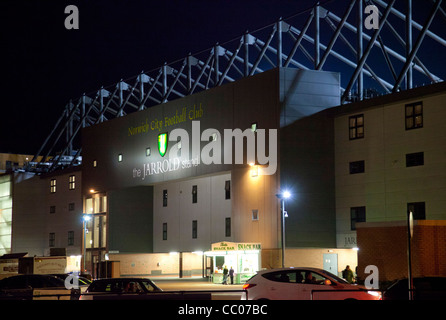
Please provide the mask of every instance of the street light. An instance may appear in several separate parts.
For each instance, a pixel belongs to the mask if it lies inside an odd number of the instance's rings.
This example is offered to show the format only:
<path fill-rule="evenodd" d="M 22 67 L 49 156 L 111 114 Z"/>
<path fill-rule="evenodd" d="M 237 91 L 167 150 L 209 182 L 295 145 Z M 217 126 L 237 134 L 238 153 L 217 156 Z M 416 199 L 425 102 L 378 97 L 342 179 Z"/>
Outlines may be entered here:
<path fill-rule="evenodd" d="M 286 190 L 281 193 L 277 194 L 276 195 L 277 198 L 282 200 L 282 208 L 281 212 L 282 218 L 282 245 L 282 267 L 286 266 L 285 265 L 284 263 L 285 259 L 285 218 L 289 216 L 285 210 L 285 200 L 291 197 L 291 193 L 287 190 Z"/>
<path fill-rule="evenodd" d="M 82 218 L 83 222 L 83 231 L 84 235 L 83 248 L 83 269 L 84 273 L 86 269 L 86 243 L 87 225 L 88 221 L 92 220 L 91 219 L 91 216 L 87 214 L 84 214 Z"/>

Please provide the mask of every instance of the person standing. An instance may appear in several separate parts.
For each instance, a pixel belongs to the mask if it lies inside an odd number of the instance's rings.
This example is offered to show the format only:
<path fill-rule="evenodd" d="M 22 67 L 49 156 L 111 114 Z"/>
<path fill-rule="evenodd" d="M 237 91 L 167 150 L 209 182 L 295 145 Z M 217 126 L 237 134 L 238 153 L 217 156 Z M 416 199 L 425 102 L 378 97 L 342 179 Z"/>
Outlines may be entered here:
<path fill-rule="evenodd" d="M 225 264 L 223 271 L 223 280 L 222 284 L 226 285 L 227 284 L 228 270 L 226 265 Z"/>
<path fill-rule="evenodd" d="M 232 266 L 231 267 L 229 271 L 229 275 L 231 283 L 231 285 L 235 283 L 233 282 L 234 278 L 234 270 Z"/>
<path fill-rule="evenodd" d="M 342 271 L 342 275 L 345 280 L 350 283 L 352 283 L 354 282 L 354 278 L 353 271 L 351 270 L 349 265 L 347 265 L 345 269 Z"/>

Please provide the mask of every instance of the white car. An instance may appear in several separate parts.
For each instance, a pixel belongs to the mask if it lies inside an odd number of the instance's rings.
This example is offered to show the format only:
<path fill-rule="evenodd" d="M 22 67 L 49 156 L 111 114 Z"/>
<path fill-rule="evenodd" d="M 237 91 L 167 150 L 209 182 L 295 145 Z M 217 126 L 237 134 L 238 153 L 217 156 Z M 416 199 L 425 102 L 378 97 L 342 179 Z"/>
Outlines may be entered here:
<path fill-rule="evenodd" d="M 247 298 L 250 300 L 258 300 L 262 299 L 275 300 L 374 300 L 381 300 L 382 296 L 380 292 L 376 291 L 371 291 L 362 286 L 350 284 L 346 281 L 322 269 L 314 268 L 284 268 L 280 269 L 276 269 L 260 271 L 246 282 L 243 287 L 247 292 Z"/>

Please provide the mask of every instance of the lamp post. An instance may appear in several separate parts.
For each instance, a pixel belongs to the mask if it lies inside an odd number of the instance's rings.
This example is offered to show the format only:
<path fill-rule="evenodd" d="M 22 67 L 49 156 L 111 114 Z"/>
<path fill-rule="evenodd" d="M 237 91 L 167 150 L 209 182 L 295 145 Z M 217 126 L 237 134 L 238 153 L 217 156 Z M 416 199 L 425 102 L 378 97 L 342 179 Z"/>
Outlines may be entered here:
<path fill-rule="evenodd" d="M 285 218 L 288 216 L 286 211 L 285 210 L 285 200 L 289 198 L 291 195 L 289 191 L 285 190 L 284 192 L 277 194 L 276 193 L 276 197 L 282 200 L 282 211 L 281 209 L 282 223 L 281 229 L 282 237 L 282 267 L 285 267 L 284 260 L 285 262 Z"/>
<path fill-rule="evenodd" d="M 87 225 L 88 221 L 92 220 L 91 219 L 91 216 L 87 214 L 84 214 L 82 218 L 83 222 L 83 231 L 84 235 L 83 248 L 83 269 L 84 273 L 86 269 L 86 243 Z"/>

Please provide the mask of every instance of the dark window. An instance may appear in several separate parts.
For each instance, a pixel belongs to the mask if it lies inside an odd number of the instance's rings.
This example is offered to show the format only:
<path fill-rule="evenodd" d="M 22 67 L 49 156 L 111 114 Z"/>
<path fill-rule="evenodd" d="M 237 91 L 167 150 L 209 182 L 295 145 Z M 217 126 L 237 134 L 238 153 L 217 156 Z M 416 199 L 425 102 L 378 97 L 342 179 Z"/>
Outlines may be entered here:
<path fill-rule="evenodd" d="M 407 104 L 405 107 L 405 120 L 406 130 L 409 130 L 423 127 L 423 103 L 421 102 L 417 102 L 412 104 Z"/>
<path fill-rule="evenodd" d="M 252 220 L 256 221 L 260 219 L 259 218 L 258 209 L 253 209 L 252 212 Z"/>
<path fill-rule="evenodd" d="M 225 182 L 225 199 L 230 199 L 231 197 L 231 182 L 232 181 L 228 180 L 226 181 Z"/>
<path fill-rule="evenodd" d="M 74 211 L 75 209 L 75 203 L 69 203 L 68 208 L 69 211 Z"/>
<path fill-rule="evenodd" d="M 163 240 L 167 240 L 167 223 L 163 223 Z"/>
<path fill-rule="evenodd" d="M 416 153 L 406 154 L 406 167 L 408 167 L 419 166 L 424 165 L 424 152 L 420 152 Z"/>
<path fill-rule="evenodd" d="M 349 136 L 350 140 L 364 138 L 364 116 L 362 113 L 361 115 L 357 115 L 349 117 Z"/>
<path fill-rule="evenodd" d="M 231 218 L 229 217 L 227 218 L 225 218 L 225 235 L 226 237 L 230 237 L 231 235 Z"/>
<path fill-rule="evenodd" d="M 50 206 L 50 214 L 52 214 L 56 213 L 56 206 Z"/>
<path fill-rule="evenodd" d="M 197 224 L 197 220 L 193 220 L 192 223 L 192 237 L 193 239 L 197 239 L 197 232 L 198 234 L 197 230 L 198 228 Z"/>
<path fill-rule="evenodd" d="M 364 173 L 365 171 L 365 161 L 361 160 L 363 161 L 360 161 L 350 162 L 349 166 L 350 174 Z"/>
<path fill-rule="evenodd" d="M 425 220 L 426 218 L 425 206 L 425 202 L 417 202 L 413 203 L 408 203 L 407 206 L 408 212 L 412 212 L 414 221 L 415 220 Z"/>
<path fill-rule="evenodd" d="M 197 203 L 197 185 L 193 185 L 192 188 L 192 203 Z"/>
<path fill-rule="evenodd" d="M 69 246 L 74 245 L 74 231 L 68 231 L 68 244 Z"/>
<path fill-rule="evenodd" d="M 366 207 L 364 206 L 362 207 L 352 207 L 351 210 L 351 230 L 356 230 L 356 223 L 361 222 L 365 222 L 366 220 Z"/>
<path fill-rule="evenodd" d="M 167 207 L 167 203 L 168 195 L 167 190 L 163 190 L 163 207 Z"/>
<path fill-rule="evenodd" d="M 49 233 L 49 247 L 55 247 L 55 233 Z"/>

